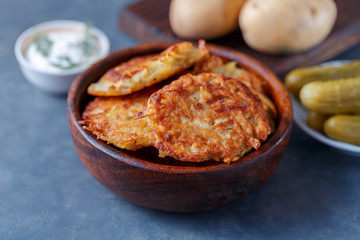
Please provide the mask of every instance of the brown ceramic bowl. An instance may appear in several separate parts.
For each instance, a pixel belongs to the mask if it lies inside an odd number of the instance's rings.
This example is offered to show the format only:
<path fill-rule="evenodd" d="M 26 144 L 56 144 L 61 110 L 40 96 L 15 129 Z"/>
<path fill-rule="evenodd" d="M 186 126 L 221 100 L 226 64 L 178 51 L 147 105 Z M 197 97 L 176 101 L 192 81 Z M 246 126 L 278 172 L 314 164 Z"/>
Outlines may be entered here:
<path fill-rule="evenodd" d="M 201 163 L 185 163 L 169 158 L 164 159 L 157 157 L 157 150 L 151 147 L 132 152 L 119 149 L 98 140 L 92 133 L 85 131 L 79 123 L 84 106 L 93 98 L 87 94 L 86 90 L 89 85 L 97 80 L 110 68 L 133 57 L 137 56 L 158 53 L 172 44 L 166 43 L 157 43 L 138 46 L 116 52 L 91 67 L 74 81 L 68 94 L 67 107 L 70 128 L 74 144 L 79 156 L 83 163 L 95 178 L 107 188 L 121 197 L 135 204 L 154 209 L 179 212 L 187 212 L 202 211 L 216 208 L 232 202 L 256 189 L 266 182 L 277 166 L 286 148 L 290 135 L 292 123 L 292 105 L 287 91 L 281 82 L 270 70 L 254 59 L 236 51 L 209 44 L 210 51 L 227 59 L 237 61 L 239 66 L 258 75 L 267 83 L 266 91 L 273 100 L 279 113 L 276 130 L 259 149 L 247 154 L 240 160 L 230 164 L 220 163 L 213 161 L 209 161 Z"/>

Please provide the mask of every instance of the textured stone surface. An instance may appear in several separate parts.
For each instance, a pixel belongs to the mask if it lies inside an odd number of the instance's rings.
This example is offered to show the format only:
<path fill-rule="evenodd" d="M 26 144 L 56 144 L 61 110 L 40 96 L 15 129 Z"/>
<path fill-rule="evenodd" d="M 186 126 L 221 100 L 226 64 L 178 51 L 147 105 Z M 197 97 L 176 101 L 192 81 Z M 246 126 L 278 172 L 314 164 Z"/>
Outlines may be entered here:
<path fill-rule="evenodd" d="M 50 1 L 0 0 L 0 7 L 0 239 L 188 239 L 360 239 L 360 158 L 342 154 L 312 139 L 295 126 L 287 151 L 278 168 L 270 179 L 262 188 L 231 205 L 208 212 L 188 214 L 177 214 L 155 211 L 136 206 L 114 195 L 97 182 L 83 166 L 74 149 L 68 127 L 66 112 L 66 98 L 49 95 L 38 90 L 28 83 L 20 71 L 15 58 L 13 49 L 15 41 L 19 34 L 27 28 L 41 21 L 60 19 L 90 20 L 96 26 L 102 29 L 110 38 L 112 51 L 135 45 L 135 41 L 119 31 L 117 22 L 120 9 L 132 1 L 116 0 L 54 0 Z M 341 59 L 353 59 L 360 56 L 360 45 L 336 58 Z"/>

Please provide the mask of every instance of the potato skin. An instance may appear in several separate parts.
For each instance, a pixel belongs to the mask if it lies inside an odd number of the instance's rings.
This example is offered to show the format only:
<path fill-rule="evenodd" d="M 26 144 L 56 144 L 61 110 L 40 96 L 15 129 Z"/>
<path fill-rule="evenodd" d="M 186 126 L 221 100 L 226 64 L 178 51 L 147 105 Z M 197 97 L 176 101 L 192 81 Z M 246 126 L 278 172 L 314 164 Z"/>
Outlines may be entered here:
<path fill-rule="evenodd" d="M 213 39 L 227 34 L 233 31 L 239 26 L 237 21 L 240 10 L 246 0 L 172 0 L 169 11 L 169 19 L 172 30 L 180 37 L 187 39 Z"/>
<path fill-rule="evenodd" d="M 315 46 L 325 39 L 330 32 L 335 22 L 337 14 L 337 9 L 334 0 L 248 0 L 244 5 L 240 13 L 239 19 L 239 23 L 245 42 L 251 47 L 256 50 L 270 54 L 283 54 L 299 52 L 307 50 Z"/>

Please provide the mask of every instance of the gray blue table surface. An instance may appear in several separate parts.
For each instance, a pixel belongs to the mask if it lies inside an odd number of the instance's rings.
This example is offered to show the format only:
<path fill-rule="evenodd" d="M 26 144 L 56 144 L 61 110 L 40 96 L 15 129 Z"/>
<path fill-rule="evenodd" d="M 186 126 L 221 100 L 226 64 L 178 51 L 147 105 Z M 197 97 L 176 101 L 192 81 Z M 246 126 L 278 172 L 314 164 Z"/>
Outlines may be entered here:
<path fill-rule="evenodd" d="M 18 35 L 27 28 L 42 21 L 62 19 L 89 20 L 109 36 L 111 44 L 111 51 L 136 45 L 136 41 L 120 31 L 118 27 L 118 16 L 121 9 L 132 1 L 116 0 L 47 0 L 0 0 L 0 239 L 184 239 L 188 240 L 199 239 L 340 239 L 352 240 L 360 239 L 360 158 L 343 154 L 311 138 L 295 125 L 287 150 L 280 164 L 268 182 L 258 190 L 230 205 L 207 212 L 185 214 L 156 211 L 134 205 L 118 197 L 106 189 L 92 177 L 80 160 L 74 148 L 69 131 L 66 110 L 66 98 L 53 96 L 40 91 L 28 83 L 20 71 L 14 55 L 13 46 Z M 360 58 L 360 46 L 356 46 L 334 59 L 351 59 Z"/>

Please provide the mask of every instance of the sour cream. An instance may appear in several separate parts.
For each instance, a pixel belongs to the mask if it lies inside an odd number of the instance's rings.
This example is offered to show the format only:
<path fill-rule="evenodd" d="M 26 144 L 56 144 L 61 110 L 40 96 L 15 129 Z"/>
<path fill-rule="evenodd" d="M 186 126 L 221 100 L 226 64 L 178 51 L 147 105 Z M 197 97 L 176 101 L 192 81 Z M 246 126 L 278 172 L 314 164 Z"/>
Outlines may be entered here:
<path fill-rule="evenodd" d="M 86 36 L 85 29 L 83 32 L 79 31 L 69 30 L 63 29 L 65 30 L 56 30 L 39 34 L 29 46 L 26 51 L 25 56 L 33 66 L 40 70 L 56 73 L 58 73 L 75 69 L 90 65 L 98 59 L 100 52 L 99 45 L 95 37 L 91 35 Z M 45 47 L 46 55 L 39 47 L 39 38 L 48 43 Z M 89 48 L 90 45 L 90 50 L 84 48 L 84 40 Z"/>
<path fill-rule="evenodd" d="M 36 87 L 49 93 L 62 94 L 66 94 L 74 80 L 80 74 L 96 62 L 107 56 L 110 50 L 110 43 L 105 33 L 99 29 L 84 22 L 71 20 L 54 20 L 36 24 L 27 29 L 17 38 L 14 49 L 15 55 L 21 70 L 27 80 Z"/>

